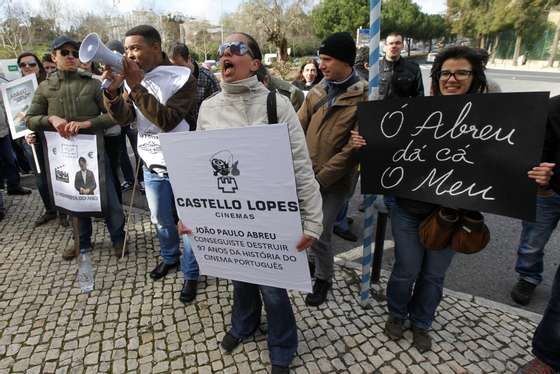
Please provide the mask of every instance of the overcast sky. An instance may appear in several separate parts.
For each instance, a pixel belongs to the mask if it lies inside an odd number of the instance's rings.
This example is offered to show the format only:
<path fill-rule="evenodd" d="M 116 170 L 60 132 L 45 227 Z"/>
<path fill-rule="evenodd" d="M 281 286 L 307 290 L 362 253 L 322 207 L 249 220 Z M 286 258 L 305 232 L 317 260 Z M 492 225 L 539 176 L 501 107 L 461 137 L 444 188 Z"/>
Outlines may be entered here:
<path fill-rule="evenodd" d="M 180 12 L 187 15 L 199 18 L 203 18 L 215 23 L 219 21 L 222 10 L 226 13 L 234 11 L 242 1 L 240 0 L 77 0 L 62 0 L 67 4 L 71 4 L 73 8 L 98 13 L 104 13 L 113 11 L 126 12 L 137 9 L 152 9 L 156 11 L 169 12 Z M 445 11 L 446 0 L 412 0 L 421 7 L 424 12 L 431 13 L 441 13 Z M 42 1 L 20 0 L 15 1 L 26 1 L 37 10 Z M 313 0 L 317 4 L 320 0 Z M 350 2 L 354 0 L 346 0 Z"/>

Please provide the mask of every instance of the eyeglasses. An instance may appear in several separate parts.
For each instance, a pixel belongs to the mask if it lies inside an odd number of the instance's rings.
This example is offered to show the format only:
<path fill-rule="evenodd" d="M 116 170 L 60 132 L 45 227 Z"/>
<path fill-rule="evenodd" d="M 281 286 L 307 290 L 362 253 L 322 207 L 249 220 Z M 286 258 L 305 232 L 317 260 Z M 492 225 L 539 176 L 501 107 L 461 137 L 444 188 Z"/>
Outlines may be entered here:
<path fill-rule="evenodd" d="M 37 66 L 37 63 L 35 62 L 20 62 L 19 65 L 20 68 L 29 67 L 33 68 Z"/>
<path fill-rule="evenodd" d="M 472 75 L 472 71 L 468 70 L 458 70 L 454 72 L 452 72 L 447 70 L 443 70 L 437 73 L 439 81 L 445 81 L 449 80 L 452 76 L 458 81 L 462 81 L 466 80 Z"/>
<path fill-rule="evenodd" d="M 250 49 L 245 43 L 237 41 L 230 41 L 232 42 L 227 42 L 221 45 L 218 49 L 217 55 L 218 59 L 222 57 L 227 49 L 229 48 L 231 54 L 235 55 L 240 56 L 247 54 L 254 58 L 254 54 L 252 53 Z"/>
<path fill-rule="evenodd" d="M 60 54 L 64 57 L 68 56 L 71 53 L 74 58 L 79 58 L 79 52 L 75 50 L 60 49 Z"/>

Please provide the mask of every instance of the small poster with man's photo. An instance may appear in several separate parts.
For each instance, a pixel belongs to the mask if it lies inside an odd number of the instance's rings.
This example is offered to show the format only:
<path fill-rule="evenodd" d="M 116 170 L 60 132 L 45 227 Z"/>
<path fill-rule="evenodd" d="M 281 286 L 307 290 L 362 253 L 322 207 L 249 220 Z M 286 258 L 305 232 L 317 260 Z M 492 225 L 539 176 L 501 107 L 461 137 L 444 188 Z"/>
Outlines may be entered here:
<path fill-rule="evenodd" d="M 56 207 L 63 210 L 72 215 L 93 216 L 101 214 L 103 209 L 102 186 L 100 180 L 104 179 L 103 168 L 98 166 L 103 164 L 98 157 L 103 156 L 103 152 L 98 151 L 102 141 L 96 134 L 80 134 L 68 139 L 63 138 L 56 132 L 46 131 L 45 136 L 45 145 L 44 149 L 48 160 L 49 185 Z"/>
<path fill-rule="evenodd" d="M 37 80 L 35 74 L 31 74 L 22 78 L 0 85 L 0 89 L 2 94 L 2 99 L 8 120 L 10 131 L 13 139 L 17 139 L 23 137 L 31 132 L 26 126 L 24 118 L 28 109 L 30 108 L 34 94 L 34 93 L 38 86 Z"/>

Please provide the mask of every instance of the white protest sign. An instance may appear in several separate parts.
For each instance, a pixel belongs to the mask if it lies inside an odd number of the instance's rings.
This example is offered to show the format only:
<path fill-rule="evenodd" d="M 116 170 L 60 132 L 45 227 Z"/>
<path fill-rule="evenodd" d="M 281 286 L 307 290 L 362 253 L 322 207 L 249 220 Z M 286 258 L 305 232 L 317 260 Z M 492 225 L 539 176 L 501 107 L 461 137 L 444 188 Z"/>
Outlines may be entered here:
<path fill-rule="evenodd" d="M 80 134 L 67 139 L 63 138 L 56 132 L 44 132 L 48 157 L 48 167 L 50 174 L 50 180 L 55 206 L 77 213 L 102 213 L 100 180 L 99 173 L 97 135 Z"/>
<path fill-rule="evenodd" d="M 160 140 L 168 170 L 179 216 L 187 227 L 192 229 L 191 243 L 202 274 L 223 278 L 289 289 L 311 292 L 311 283 L 306 253 L 296 251 L 296 245 L 303 235 L 287 125 L 265 125 L 241 128 L 167 134 L 160 134 Z"/>
<path fill-rule="evenodd" d="M 11 134 L 13 139 L 20 138 L 32 132 L 26 127 L 24 119 L 26 113 L 31 105 L 34 93 L 38 85 L 35 74 L 31 74 L 24 77 L 1 85 L 0 87 Z"/>

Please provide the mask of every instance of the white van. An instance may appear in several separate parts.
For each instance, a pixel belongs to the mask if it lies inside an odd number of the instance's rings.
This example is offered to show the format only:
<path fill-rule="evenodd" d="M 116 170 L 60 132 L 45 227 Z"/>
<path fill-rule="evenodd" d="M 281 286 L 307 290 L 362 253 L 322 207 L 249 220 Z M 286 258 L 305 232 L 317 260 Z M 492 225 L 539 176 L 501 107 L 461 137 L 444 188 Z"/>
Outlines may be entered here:
<path fill-rule="evenodd" d="M 266 53 L 263 58 L 263 61 L 262 61 L 264 65 L 269 66 L 277 60 L 277 54 L 275 53 Z"/>

